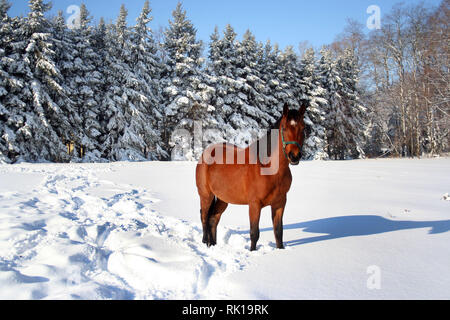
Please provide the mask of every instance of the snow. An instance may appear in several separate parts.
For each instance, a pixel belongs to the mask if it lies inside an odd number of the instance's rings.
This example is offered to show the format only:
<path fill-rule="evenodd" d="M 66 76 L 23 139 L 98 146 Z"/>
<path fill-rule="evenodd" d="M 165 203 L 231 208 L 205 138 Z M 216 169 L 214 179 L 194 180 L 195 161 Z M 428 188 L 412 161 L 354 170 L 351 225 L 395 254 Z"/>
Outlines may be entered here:
<path fill-rule="evenodd" d="M 218 246 L 208 249 L 202 242 L 198 197 L 195 186 L 195 162 L 159 162 L 87 164 L 32 164 L 0 165 L 0 299 L 450 299 L 450 210 L 448 196 L 450 185 L 450 158 L 414 160 L 407 159 L 397 160 L 311 161 L 292 168 L 293 184 L 289 194 L 284 220 L 284 238 L 286 250 L 276 250 L 269 208 L 264 208 L 261 219 L 261 238 L 256 252 L 249 252 L 248 215 L 246 206 L 230 206 L 223 216 L 218 231 Z M 379 289 L 370 289 L 374 269 L 379 271 Z"/>

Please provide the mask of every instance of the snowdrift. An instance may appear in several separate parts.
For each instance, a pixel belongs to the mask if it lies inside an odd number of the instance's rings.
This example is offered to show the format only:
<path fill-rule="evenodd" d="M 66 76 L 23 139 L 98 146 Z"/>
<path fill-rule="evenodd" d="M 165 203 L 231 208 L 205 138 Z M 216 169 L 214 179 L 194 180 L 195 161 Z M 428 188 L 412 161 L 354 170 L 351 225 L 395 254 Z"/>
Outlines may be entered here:
<path fill-rule="evenodd" d="M 249 253 L 248 216 L 246 207 L 230 206 L 224 214 L 218 230 L 218 246 L 208 249 L 202 242 L 199 207 L 194 178 L 195 164 L 187 162 L 167 163 L 154 162 L 98 164 L 36 164 L 0 165 L 0 299 L 311 299 L 450 298 L 450 202 L 446 200 L 450 186 L 450 158 L 439 159 L 330 162 L 306 162 L 292 169 L 294 179 L 285 214 L 285 250 L 276 250 L 271 226 L 270 209 L 263 209 L 261 221 L 261 237 L 257 252 Z M 375 275 L 378 286 L 369 286 Z"/>

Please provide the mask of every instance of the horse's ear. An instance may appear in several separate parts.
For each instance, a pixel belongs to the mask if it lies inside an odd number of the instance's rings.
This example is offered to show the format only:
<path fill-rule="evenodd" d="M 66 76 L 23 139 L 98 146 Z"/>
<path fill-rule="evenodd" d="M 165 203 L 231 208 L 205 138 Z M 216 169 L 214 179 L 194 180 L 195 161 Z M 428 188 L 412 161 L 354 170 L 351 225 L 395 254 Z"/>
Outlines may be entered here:
<path fill-rule="evenodd" d="M 299 112 L 302 118 L 305 114 L 307 109 L 307 105 L 304 103 L 303 103 L 300 108 L 299 111 Z"/>
<path fill-rule="evenodd" d="M 287 116 L 289 112 L 289 108 L 288 104 L 285 104 L 283 110 L 283 117 L 287 117 Z"/>

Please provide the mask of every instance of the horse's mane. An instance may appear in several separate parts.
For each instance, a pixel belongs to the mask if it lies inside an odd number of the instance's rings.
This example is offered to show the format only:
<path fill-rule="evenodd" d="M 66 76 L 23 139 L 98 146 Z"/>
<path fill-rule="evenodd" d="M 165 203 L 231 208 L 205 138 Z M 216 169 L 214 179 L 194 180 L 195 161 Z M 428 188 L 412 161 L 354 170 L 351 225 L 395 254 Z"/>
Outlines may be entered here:
<path fill-rule="evenodd" d="M 278 120 L 271 125 L 266 131 L 266 132 L 261 138 L 254 142 L 257 144 L 258 155 L 259 153 L 259 148 L 265 143 L 267 155 L 270 157 L 272 152 L 271 145 L 272 133 L 273 135 L 272 130 L 278 130 L 280 126 L 281 121 L 283 117 L 282 115 Z"/>
<path fill-rule="evenodd" d="M 272 155 L 271 154 L 271 144 L 272 130 L 279 130 L 281 122 L 283 118 L 283 114 L 281 116 L 275 123 L 274 122 L 268 130 L 267 128 L 266 134 L 261 137 L 256 143 L 258 144 L 258 153 L 259 151 L 259 147 L 262 143 L 266 142 L 266 147 L 268 151 L 268 156 Z M 291 109 L 288 113 L 287 118 L 288 121 L 292 119 L 296 119 L 299 111 L 295 109 Z"/>

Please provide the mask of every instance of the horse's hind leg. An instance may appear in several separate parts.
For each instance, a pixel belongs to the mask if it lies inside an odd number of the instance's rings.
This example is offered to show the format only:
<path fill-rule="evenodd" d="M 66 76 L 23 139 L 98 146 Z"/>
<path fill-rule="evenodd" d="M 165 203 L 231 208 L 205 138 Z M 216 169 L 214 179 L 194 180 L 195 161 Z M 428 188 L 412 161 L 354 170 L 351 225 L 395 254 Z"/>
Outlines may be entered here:
<path fill-rule="evenodd" d="M 285 197 L 280 201 L 272 205 L 272 214 L 273 228 L 276 241 L 277 248 L 280 249 L 284 249 L 283 238 L 283 216 L 286 203 L 286 197 Z"/>
<path fill-rule="evenodd" d="M 211 237 L 211 229 L 209 225 L 209 217 L 212 210 L 215 202 L 215 198 L 213 194 L 211 193 L 207 195 L 200 196 L 201 208 L 201 219 L 203 230 L 203 238 L 202 242 L 205 243 L 209 245 Z"/>
<path fill-rule="evenodd" d="M 260 233 L 259 229 L 259 225 L 261 210 L 261 205 L 258 203 L 250 203 L 249 207 L 250 225 L 250 230 L 251 246 L 250 251 L 255 251 L 257 242 L 259 239 Z"/>
<path fill-rule="evenodd" d="M 211 234 L 210 243 L 207 245 L 211 245 L 213 246 L 217 244 L 217 226 L 220 220 L 221 216 L 226 209 L 228 205 L 229 204 L 217 198 L 216 203 L 215 201 L 214 207 L 209 218 L 210 236 Z"/>

